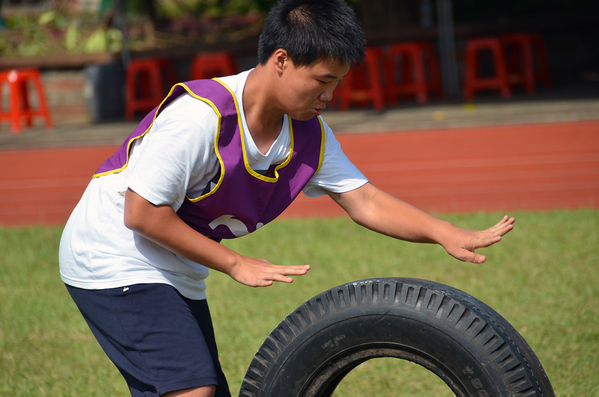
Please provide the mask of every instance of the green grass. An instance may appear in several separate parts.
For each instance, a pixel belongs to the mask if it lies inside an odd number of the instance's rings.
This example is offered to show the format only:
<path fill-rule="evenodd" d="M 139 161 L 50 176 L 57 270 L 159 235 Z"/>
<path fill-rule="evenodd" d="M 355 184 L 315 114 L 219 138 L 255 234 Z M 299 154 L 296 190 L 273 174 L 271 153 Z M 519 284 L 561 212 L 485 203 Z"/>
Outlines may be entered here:
<path fill-rule="evenodd" d="M 465 291 L 490 305 L 514 325 L 532 347 L 549 375 L 557 396 L 599 396 L 599 210 L 579 210 L 575 211 L 530 212 L 516 213 L 516 228 L 499 245 L 483 250 L 488 257 L 487 263 L 480 265 L 459 262 L 447 256 L 441 247 L 399 242 L 363 229 L 343 218 L 328 220 L 293 220 L 277 221 L 249 236 L 225 244 L 247 255 L 266 258 L 277 264 L 312 264 L 312 269 L 307 276 L 297 278 L 293 284 L 254 289 L 241 286 L 226 276 L 213 272 L 208 281 L 208 293 L 223 365 L 233 393 L 237 394 L 249 362 L 269 332 L 293 309 L 316 294 L 342 283 L 371 277 L 417 277 L 448 284 Z M 124 396 L 129 394 L 118 372 L 104 355 L 68 295 L 58 275 L 57 252 L 61 228 L 0 228 L 0 395 L 31 396 Z M 387 359 L 371 361 L 357 368 L 340 386 L 336 395 L 340 397 L 370 394 L 374 396 L 415 395 L 440 395 L 444 385 L 436 385 L 430 374 L 413 365 Z M 480 213 L 442 216 L 463 227 L 483 228 L 495 223 L 502 214 Z"/>

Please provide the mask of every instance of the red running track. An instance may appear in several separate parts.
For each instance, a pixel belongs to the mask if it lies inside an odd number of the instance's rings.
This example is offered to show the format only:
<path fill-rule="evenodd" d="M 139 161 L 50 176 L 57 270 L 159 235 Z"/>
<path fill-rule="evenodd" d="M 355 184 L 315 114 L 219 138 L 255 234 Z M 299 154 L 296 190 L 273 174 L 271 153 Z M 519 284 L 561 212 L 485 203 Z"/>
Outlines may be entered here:
<path fill-rule="evenodd" d="M 430 130 L 426 131 L 375 133 L 337 136 L 345 153 L 375 185 L 427 211 L 443 213 L 452 212 L 542 210 L 561 208 L 599 207 L 599 121 Z M 0 226 L 20 226 L 40 224 L 64 224 L 97 167 L 116 150 L 116 146 L 4 151 L 0 152 L 0 169 L 5 170 L 0 177 Z M 301 194 L 282 217 L 337 216 L 345 213 L 327 197 L 309 199 Z"/>

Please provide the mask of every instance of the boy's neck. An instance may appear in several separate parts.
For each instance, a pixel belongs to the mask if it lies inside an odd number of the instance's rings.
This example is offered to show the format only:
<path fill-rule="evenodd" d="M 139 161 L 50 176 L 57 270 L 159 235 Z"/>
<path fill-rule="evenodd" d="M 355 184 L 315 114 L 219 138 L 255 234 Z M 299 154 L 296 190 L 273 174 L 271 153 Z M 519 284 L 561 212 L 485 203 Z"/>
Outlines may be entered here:
<path fill-rule="evenodd" d="M 243 94 L 243 104 L 246 121 L 252 137 L 257 147 L 262 153 L 266 153 L 280 134 L 283 122 L 284 112 L 277 108 L 276 96 L 272 94 L 276 88 L 275 88 L 270 80 L 268 71 L 265 66 L 259 65 L 249 73 L 245 86 Z"/>

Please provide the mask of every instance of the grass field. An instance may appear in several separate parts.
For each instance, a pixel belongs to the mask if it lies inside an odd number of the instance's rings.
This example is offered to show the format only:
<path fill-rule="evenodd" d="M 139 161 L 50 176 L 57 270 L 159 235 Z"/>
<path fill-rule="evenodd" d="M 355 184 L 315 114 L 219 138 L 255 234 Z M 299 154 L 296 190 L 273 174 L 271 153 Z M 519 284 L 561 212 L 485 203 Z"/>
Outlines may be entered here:
<path fill-rule="evenodd" d="M 441 247 L 398 242 L 360 228 L 346 219 L 314 219 L 277 221 L 252 235 L 225 244 L 245 254 L 266 258 L 277 264 L 312 264 L 312 271 L 292 284 L 260 289 L 243 287 L 224 275 L 213 272 L 208 281 L 208 293 L 223 365 L 233 393 L 237 394 L 249 362 L 267 335 L 286 315 L 306 300 L 327 289 L 346 282 L 373 277 L 417 277 L 444 283 L 463 290 L 490 305 L 514 325 L 529 343 L 543 364 L 558 396 L 599 396 L 599 210 L 578 210 L 574 211 L 529 212 L 516 213 L 516 228 L 498 245 L 484 250 L 490 259 L 483 265 L 461 263 L 447 256 Z M 68 295 L 59 277 L 57 255 L 61 227 L 0 229 L 0 396 L 127 396 L 128 392 L 118 372 L 104 355 Z M 336 396 L 416 396 L 441 395 L 443 388 L 417 367 L 382 358 L 357 368 L 340 386 Z M 479 213 L 441 216 L 463 227 L 484 228 L 494 224 L 503 214 Z"/>

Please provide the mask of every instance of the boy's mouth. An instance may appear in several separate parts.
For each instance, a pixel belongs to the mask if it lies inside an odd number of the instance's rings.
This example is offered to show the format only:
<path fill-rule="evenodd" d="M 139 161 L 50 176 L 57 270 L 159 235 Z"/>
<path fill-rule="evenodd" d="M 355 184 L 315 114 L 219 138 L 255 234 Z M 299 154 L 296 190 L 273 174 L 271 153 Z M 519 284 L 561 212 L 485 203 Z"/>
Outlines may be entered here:
<path fill-rule="evenodd" d="M 324 109 L 322 108 L 312 108 L 312 111 L 315 115 L 320 116 L 322 113 Z"/>

